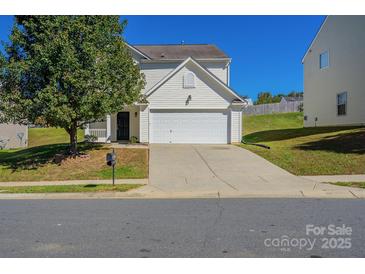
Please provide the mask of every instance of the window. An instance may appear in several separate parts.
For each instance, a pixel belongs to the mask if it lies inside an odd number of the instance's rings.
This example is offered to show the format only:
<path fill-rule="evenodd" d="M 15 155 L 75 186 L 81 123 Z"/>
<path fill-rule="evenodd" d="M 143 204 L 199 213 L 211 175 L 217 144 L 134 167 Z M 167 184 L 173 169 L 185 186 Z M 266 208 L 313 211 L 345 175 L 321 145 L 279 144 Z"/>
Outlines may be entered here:
<path fill-rule="evenodd" d="M 195 88 L 195 77 L 194 73 L 190 72 L 186 72 L 183 77 L 183 88 Z"/>
<path fill-rule="evenodd" d="M 337 115 L 346 115 L 347 109 L 347 92 L 343 92 L 337 95 Z"/>
<path fill-rule="evenodd" d="M 319 60 L 320 64 L 320 69 L 326 68 L 329 67 L 329 55 L 328 51 L 326 51 L 322 53 L 321 52 Z"/>

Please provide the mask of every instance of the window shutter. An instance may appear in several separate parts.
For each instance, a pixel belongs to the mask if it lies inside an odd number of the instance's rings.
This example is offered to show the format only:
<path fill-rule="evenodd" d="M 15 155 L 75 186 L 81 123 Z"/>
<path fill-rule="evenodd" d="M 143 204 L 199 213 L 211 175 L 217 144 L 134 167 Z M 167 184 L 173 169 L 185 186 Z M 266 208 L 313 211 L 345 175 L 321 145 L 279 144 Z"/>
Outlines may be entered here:
<path fill-rule="evenodd" d="M 186 88 L 195 88 L 195 77 L 194 73 L 190 72 L 186 72 L 184 75 L 183 80 L 183 87 Z"/>

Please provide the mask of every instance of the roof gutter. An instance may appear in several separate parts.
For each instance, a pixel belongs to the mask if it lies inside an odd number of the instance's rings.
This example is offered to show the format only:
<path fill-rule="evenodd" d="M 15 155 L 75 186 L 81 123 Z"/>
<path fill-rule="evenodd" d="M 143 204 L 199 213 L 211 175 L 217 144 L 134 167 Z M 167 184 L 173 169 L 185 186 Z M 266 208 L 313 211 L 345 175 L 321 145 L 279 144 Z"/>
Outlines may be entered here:
<path fill-rule="evenodd" d="M 142 59 L 141 58 L 140 63 L 172 63 L 185 61 L 187 59 L 152 59 L 148 60 L 144 59 Z M 195 60 L 203 62 L 205 61 L 208 62 L 218 62 L 225 61 L 228 65 L 231 61 L 231 58 L 195 58 Z"/>

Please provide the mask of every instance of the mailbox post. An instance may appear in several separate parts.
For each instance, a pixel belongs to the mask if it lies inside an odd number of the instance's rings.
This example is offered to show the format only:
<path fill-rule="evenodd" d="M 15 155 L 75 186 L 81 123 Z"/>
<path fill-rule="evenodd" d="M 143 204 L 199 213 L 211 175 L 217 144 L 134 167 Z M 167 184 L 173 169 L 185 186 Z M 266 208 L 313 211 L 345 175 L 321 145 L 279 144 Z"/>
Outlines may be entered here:
<path fill-rule="evenodd" d="M 107 153 L 106 157 L 107 165 L 112 167 L 112 182 L 114 186 L 115 183 L 115 171 L 116 157 L 116 153 L 115 155 L 114 147 L 112 153 Z"/>

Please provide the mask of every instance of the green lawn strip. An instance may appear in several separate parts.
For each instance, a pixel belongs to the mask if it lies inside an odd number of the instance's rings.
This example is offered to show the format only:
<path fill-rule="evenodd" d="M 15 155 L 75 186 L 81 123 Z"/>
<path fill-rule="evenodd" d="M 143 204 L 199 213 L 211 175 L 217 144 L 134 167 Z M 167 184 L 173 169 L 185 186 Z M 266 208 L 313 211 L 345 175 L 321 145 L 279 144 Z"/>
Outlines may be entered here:
<path fill-rule="evenodd" d="M 360 188 L 365 188 L 365 182 L 334 182 L 336 183 L 331 183 L 331 184 L 339 186 L 353 187 Z"/>
<path fill-rule="evenodd" d="M 0 193 L 62 193 L 85 192 L 105 192 L 110 191 L 119 192 L 123 192 L 140 187 L 143 185 L 135 184 L 118 184 L 113 186 L 112 184 L 88 184 L 86 185 L 58 185 L 36 186 L 28 186 L 6 187 L 0 187 Z"/>
<path fill-rule="evenodd" d="M 365 174 L 365 128 L 357 127 L 325 127 L 303 128 L 301 113 L 286 113 L 279 114 L 252 116 L 244 116 L 243 129 L 244 137 L 245 141 L 268 145 L 271 149 L 270 150 L 256 146 L 240 144 L 240 146 L 253 152 L 296 175 L 319 175 L 352 174 Z"/>
<path fill-rule="evenodd" d="M 146 178 L 146 171 L 141 168 L 133 166 L 124 166 L 122 167 L 116 167 L 115 170 L 115 176 L 116 178 L 120 178 L 139 179 Z M 112 168 L 108 167 L 106 167 L 106 168 L 99 171 L 94 171 L 95 175 L 102 179 L 110 179 L 112 176 Z"/>

